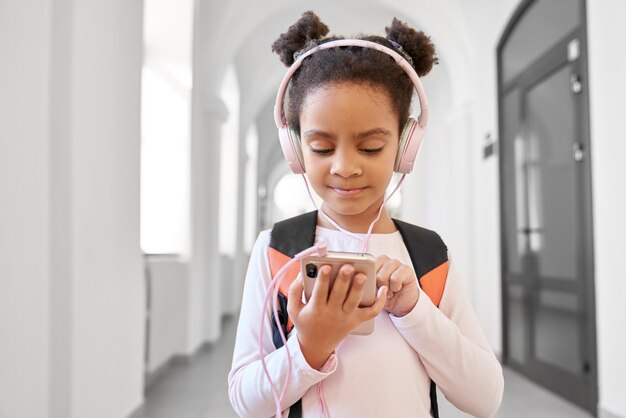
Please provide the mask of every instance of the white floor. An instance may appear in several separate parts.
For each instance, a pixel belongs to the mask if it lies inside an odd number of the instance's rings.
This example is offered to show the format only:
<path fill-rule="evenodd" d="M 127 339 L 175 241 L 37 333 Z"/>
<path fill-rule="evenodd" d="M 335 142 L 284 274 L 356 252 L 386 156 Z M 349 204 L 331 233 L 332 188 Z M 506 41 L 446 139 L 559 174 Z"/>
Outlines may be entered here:
<path fill-rule="evenodd" d="M 230 367 L 236 324 L 235 319 L 226 319 L 224 323 L 224 337 L 217 343 L 203 350 L 188 361 L 180 361 L 171 366 L 160 375 L 148 389 L 144 405 L 129 418 L 225 418 L 236 417 L 228 402 L 226 377 Z M 502 404 L 495 417 L 500 418 L 590 418 L 590 415 L 576 406 L 549 392 L 509 369 L 505 369 L 505 392 Z M 470 416 L 459 411 L 447 402 L 443 396 L 439 396 L 440 414 L 441 418 L 461 418 Z"/>

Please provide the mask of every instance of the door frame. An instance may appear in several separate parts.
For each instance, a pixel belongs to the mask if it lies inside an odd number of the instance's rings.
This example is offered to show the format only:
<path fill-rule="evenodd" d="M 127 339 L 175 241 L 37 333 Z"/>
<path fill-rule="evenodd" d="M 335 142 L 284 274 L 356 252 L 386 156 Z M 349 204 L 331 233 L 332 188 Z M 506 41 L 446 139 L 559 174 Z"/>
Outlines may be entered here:
<path fill-rule="evenodd" d="M 585 312 L 586 342 L 584 349 L 588 355 L 588 393 L 582 399 L 572 400 L 597 417 L 598 390 L 595 297 L 595 282 L 591 172 L 591 156 L 589 110 L 589 97 L 586 13 L 585 0 L 577 0 L 580 8 L 580 25 L 568 35 L 568 40 L 574 35 L 579 41 L 580 54 L 574 65 L 583 85 L 579 100 L 575 100 L 576 112 L 580 117 L 578 123 L 580 140 L 585 154 L 578 171 L 582 204 L 581 211 L 581 244 L 578 259 L 583 260 L 584 270 L 582 274 L 586 279 L 579 290 L 580 301 Z M 550 61 L 543 58 L 554 54 L 555 48 L 563 48 L 563 42 L 558 42 L 537 61 L 527 67 L 535 67 L 533 72 L 524 71 L 504 85 L 503 76 L 502 52 L 511 34 L 528 10 L 537 0 L 522 0 L 507 25 L 498 43 L 497 50 L 498 131 L 500 155 L 511 145 L 504 142 L 503 97 L 512 88 L 519 84 L 527 84 L 529 79 L 537 79 L 538 73 L 548 76 L 547 69 L 554 65 L 554 60 Z M 499 158 L 500 217 L 502 330 L 503 363 L 510 364 L 524 374 L 524 370 L 520 370 L 511 364 L 507 339 L 508 331 L 507 292 L 506 273 L 508 269 L 507 260 L 507 234 L 505 222 L 505 213 L 504 194 L 505 188 L 503 159 Z"/>

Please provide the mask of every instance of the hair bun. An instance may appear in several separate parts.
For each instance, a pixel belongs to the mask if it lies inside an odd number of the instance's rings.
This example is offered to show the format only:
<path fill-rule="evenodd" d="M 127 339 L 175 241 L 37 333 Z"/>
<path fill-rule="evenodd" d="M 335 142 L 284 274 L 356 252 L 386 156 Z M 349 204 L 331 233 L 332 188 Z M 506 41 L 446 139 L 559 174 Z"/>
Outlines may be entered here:
<path fill-rule="evenodd" d="M 303 12 L 301 17 L 295 24 L 291 25 L 286 33 L 281 34 L 277 40 L 272 45 L 272 51 L 278 54 L 282 62 L 287 66 L 291 66 L 294 61 L 294 53 L 304 48 L 308 44 L 313 43 L 323 37 L 329 32 L 329 28 L 323 23 L 315 13 L 311 11 Z"/>
<path fill-rule="evenodd" d="M 395 42 L 401 46 L 405 53 L 409 55 L 413 61 L 414 68 L 419 76 L 421 77 L 429 73 L 434 64 L 438 64 L 438 59 L 435 55 L 435 48 L 429 37 L 421 31 L 417 31 L 398 19 L 394 18 L 390 27 L 385 28 L 387 39 Z"/>

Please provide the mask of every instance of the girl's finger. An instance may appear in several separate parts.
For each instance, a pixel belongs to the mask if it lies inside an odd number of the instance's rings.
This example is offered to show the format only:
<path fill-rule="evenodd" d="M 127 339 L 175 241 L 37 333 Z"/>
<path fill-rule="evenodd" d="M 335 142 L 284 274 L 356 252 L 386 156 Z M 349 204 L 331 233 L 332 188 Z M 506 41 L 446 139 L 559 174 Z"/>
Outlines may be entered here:
<path fill-rule="evenodd" d="M 391 274 L 401 266 L 401 264 L 398 260 L 394 259 L 390 259 L 378 268 L 377 273 L 377 286 L 379 287 L 388 285 Z"/>
<path fill-rule="evenodd" d="M 329 265 L 324 265 L 318 268 L 318 272 L 313 289 L 310 302 L 317 305 L 326 305 L 328 298 L 330 282 L 330 277 L 332 269 Z"/>
<path fill-rule="evenodd" d="M 340 267 L 330 292 L 328 299 L 328 303 L 339 307 L 343 305 L 347 295 L 350 287 L 350 283 L 354 274 L 354 266 L 347 264 L 345 264 Z"/>
<path fill-rule="evenodd" d="M 373 305 L 368 307 L 359 308 L 359 312 L 361 313 L 363 321 L 376 317 L 380 313 L 384 307 L 387 301 L 387 297 L 388 287 L 384 286 L 380 288 L 379 287 L 377 297 Z"/>
<path fill-rule="evenodd" d="M 390 291 L 394 293 L 399 291 L 403 287 L 404 283 L 410 281 L 413 273 L 409 266 L 405 265 L 401 265 L 400 267 L 393 272 L 390 276 L 389 287 Z"/>
<path fill-rule="evenodd" d="M 343 310 L 346 312 L 350 312 L 357 308 L 361 301 L 364 291 L 365 283 L 367 279 L 366 274 L 360 273 L 355 274 L 353 278 L 349 293 L 343 304 Z"/>
<path fill-rule="evenodd" d="M 304 304 L 302 301 L 302 295 L 304 288 L 304 286 L 301 274 L 300 273 L 292 283 L 289 288 L 288 293 L 288 300 L 287 309 L 288 315 L 292 318 L 297 317 L 304 306 Z"/>
<path fill-rule="evenodd" d="M 381 255 L 377 257 L 376 256 L 375 265 L 375 270 L 378 271 L 386 262 L 390 260 L 391 259 L 387 256 L 385 255 Z"/>

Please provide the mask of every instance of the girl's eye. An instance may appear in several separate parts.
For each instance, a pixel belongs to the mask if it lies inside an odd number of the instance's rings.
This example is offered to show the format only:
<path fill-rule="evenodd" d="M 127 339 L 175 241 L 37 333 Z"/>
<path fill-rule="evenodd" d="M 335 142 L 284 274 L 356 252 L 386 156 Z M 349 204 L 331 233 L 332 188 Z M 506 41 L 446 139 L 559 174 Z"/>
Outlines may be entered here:
<path fill-rule="evenodd" d="M 382 151 L 383 149 L 383 147 L 378 147 L 380 148 L 367 148 L 361 149 L 361 153 L 362 152 L 366 154 L 376 154 Z"/>
<path fill-rule="evenodd" d="M 332 153 L 333 149 L 327 148 L 328 149 L 322 148 L 316 148 L 310 147 L 310 150 L 314 153 L 322 155 L 327 155 L 331 153 Z"/>

